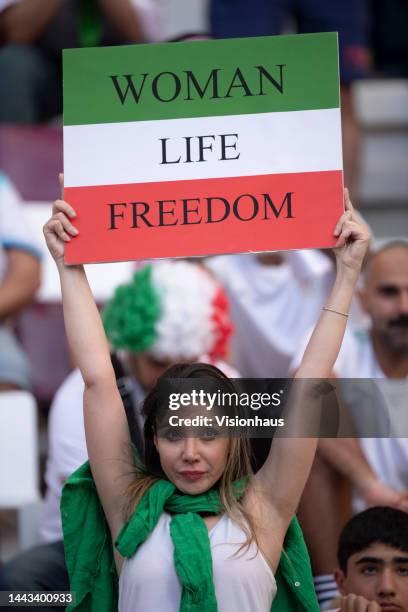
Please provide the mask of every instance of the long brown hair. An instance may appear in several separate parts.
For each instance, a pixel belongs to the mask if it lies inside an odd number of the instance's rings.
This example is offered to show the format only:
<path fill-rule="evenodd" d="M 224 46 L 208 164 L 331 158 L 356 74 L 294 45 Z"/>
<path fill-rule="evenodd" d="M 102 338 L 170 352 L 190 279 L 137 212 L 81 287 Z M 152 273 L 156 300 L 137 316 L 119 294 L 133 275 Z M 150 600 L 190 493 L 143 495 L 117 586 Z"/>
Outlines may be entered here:
<path fill-rule="evenodd" d="M 135 479 L 128 487 L 125 493 L 124 516 L 128 520 L 144 494 L 158 480 L 166 478 L 161 466 L 160 457 L 154 441 L 157 430 L 157 418 L 162 407 L 158 390 L 160 382 L 173 379 L 205 378 L 214 380 L 227 387 L 230 391 L 234 389 L 230 380 L 217 367 L 203 363 L 196 363 L 190 364 L 181 363 L 172 366 L 166 370 L 146 397 L 143 406 L 142 412 L 145 418 L 144 429 L 144 458 L 135 461 Z M 253 520 L 242 504 L 234 494 L 233 483 L 245 476 L 251 477 L 252 473 L 249 442 L 247 437 L 243 435 L 230 437 L 230 444 L 225 469 L 220 479 L 216 485 L 218 489 L 221 503 L 227 515 L 242 528 L 248 538 L 243 546 L 249 546 L 253 541 L 257 542 Z"/>

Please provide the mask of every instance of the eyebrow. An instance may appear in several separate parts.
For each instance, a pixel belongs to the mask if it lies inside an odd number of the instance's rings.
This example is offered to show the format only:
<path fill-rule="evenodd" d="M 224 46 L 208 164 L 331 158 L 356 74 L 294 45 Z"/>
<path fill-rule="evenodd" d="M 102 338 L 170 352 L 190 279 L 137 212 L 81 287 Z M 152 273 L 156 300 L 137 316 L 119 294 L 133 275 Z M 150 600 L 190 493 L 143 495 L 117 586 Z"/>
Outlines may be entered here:
<path fill-rule="evenodd" d="M 386 562 L 383 559 L 375 557 L 366 556 L 359 559 L 356 563 L 356 565 L 362 565 L 360 564 L 370 563 L 380 565 L 385 565 Z M 408 557 L 393 557 L 391 561 L 391 563 L 396 564 L 408 564 Z"/>
<path fill-rule="evenodd" d="M 401 285 L 390 282 L 383 282 L 385 283 L 380 283 L 376 286 L 376 290 L 378 291 L 382 291 L 386 290 L 387 291 L 391 291 L 400 292 L 405 290 L 406 286 L 405 285 Z"/>
<path fill-rule="evenodd" d="M 356 565 L 360 565 L 366 563 L 371 563 L 380 565 L 384 565 L 385 564 L 384 560 L 380 558 L 366 556 L 361 558 L 356 562 Z"/>
<path fill-rule="evenodd" d="M 396 291 L 400 291 L 401 289 L 399 286 L 391 283 L 382 283 L 377 286 L 377 290 L 380 291 L 385 291 L 383 290 L 391 291 L 389 290 Z"/>

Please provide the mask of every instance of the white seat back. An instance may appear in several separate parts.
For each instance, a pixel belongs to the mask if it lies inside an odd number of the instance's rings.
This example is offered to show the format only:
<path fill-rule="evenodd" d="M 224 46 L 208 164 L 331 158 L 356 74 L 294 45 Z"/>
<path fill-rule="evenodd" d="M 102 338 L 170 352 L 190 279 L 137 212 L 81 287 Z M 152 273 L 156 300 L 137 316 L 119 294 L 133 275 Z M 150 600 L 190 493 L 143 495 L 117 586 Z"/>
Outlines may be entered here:
<path fill-rule="evenodd" d="M 0 393 L 0 508 L 18 508 L 39 501 L 39 469 L 37 408 L 34 397 L 27 391 L 5 391 Z"/>

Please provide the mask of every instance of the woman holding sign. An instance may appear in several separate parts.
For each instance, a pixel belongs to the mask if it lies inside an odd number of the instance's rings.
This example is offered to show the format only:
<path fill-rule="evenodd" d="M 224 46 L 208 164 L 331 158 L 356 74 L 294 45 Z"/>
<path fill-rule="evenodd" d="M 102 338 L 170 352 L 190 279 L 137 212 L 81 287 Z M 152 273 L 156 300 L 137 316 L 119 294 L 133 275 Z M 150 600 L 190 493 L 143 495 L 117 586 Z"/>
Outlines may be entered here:
<path fill-rule="evenodd" d="M 82 266 L 64 266 L 64 243 L 76 239 L 75 212 L 64 200 L 57 200 L 44 232 L 48 247 L 56 263 L 60 277 L 67 338 L 85 382 L 84 417 L 90 467 L 86 464 L 71 476 L 65 487 L 61 506 L 67 564 L 76 601 L 69 609 L 108 611 L 117 609 L 117 578 L 112 566 L 112 540 L 119 583 L 119 611 L 190 612 L 258 612 L 304 610 L 319 610 L 311 585 L 308 559 L 294 515 L 312 464 L 316 448 L 316 438 L 276 437 L 265 463 L 255 475 L 251 474 L 247 439 L 242 436 L 220 435 L 211 428 L 204 428 L 199 436 L 179 435 L 160 430 L 158 415 L 162 408 L 156 387 L 148 396 L 144 404 L 146 448 L 143 465 L 134 461 L 126 418 L 116 383 L 104 330 Z M 323 378 L 329 376 L 341 345 L 352 295 L 369 242 L 368 230 L 357 221 L 346 191 L 345 211 L 335 228 L 337 275 L 332 291 L 317 323 L 297 373 L 299 379 Z M 173 366 L 166 377 L 189 378 L 209 377 L 226 386 L 228 380 L 215 368 L 201 364 Z M 291 418 L 302 411 L 296 400 L 288 413 Z"/>

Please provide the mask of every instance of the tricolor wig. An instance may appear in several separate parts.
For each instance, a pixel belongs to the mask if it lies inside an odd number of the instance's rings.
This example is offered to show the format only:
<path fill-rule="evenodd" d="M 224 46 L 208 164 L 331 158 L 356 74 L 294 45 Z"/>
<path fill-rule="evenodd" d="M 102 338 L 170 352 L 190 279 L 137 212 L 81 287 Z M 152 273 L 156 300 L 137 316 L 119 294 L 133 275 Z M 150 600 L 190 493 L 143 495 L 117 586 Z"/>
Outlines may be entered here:
<path fill-rule="evenodd" d="M 221 285 L 200 265 L 184 261 L 163 261 L 142 267 L 134 275 L 132 281 L 117 288 L 113 297 L 107 304 L 103 313 L 104 326 L 109 340 L 114 349 L 125 349 L 135 353 L 146 352 L 156 359 L 162 361 L 178 361 L 198 359 L 205 355 L 212 361 L 226 357 L 228 340 L 233 330 L 229 316 L 227 299 Z"/>

